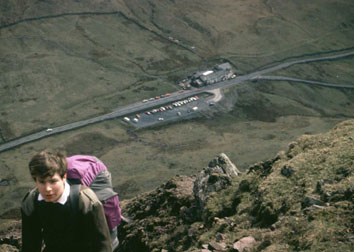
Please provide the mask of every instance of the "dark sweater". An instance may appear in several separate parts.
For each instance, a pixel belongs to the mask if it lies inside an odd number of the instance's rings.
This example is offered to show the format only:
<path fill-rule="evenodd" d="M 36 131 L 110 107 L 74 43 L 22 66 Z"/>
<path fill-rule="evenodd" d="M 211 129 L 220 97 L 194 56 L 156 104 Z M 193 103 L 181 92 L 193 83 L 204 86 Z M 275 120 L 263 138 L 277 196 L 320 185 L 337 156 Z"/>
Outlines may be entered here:
<path fill-rule="evenodd" d="M 91 190 L 86 188 L 84 193 L 80 191 L 79 210 L 73 211 L 72 207 L 72 201 L 70 200 L 71 194 L 64 206 L 58 203 L 47 203 L 43 201 L 39 202 L 36 197 L 36 193 L 32 192 L 25 198 L 22 209 L 22 224 L 23 252 L 37 252 L 41 251 L 42 241 L 44 241 L 46 252 L 103 252 L 111 251 L 111 243 L 107 224 L 104 217 L 103 208 L 97 198 L 92 199 Z M 31 201 L 34 202 L 34 207 L 26 207 L 31 205 Z"/>
<path fill-rule="evenodd" d="M 43 229 L 43 238 L 46 245 L 46 251 L 88 251 L 88 248 L 82 249 L 87 245 L 82 236 L 82 234 L 80 238 L 80 233 L 76 231 L 80 230 L 84 231 L 85 229 L 79 228 L 86 225 L 79 220 L 83 217 L 77 213 L 76 214 L 72 211 L 71 207 L 71 201 L 68 200 L 64 205 L 57 203 L 47 203 L 42 201 L 38 203 L 38 210 L 39 220 Z"/>

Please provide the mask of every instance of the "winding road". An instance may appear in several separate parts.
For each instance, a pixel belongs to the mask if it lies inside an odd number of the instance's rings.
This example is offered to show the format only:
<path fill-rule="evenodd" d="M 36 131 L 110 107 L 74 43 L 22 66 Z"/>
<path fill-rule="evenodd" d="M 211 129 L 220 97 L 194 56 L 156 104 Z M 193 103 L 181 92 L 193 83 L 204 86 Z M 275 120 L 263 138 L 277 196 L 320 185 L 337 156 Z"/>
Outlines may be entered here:
<path fill-rule="evenodd" d="M 157 100 L 145 102 L 139 102 L 125 106 L 126 107 L 119 108 L 110 113 L 89 119 L 76 122 L 54 128 L 50 131 L 45 130 L 26 136 L 15 139 L 0 145 L 0 152 L 2 152 L 33 141 L 56 134 L 80 128 L 88 125 L 112 119 L 139 112 L 171 102 L 183 99 L 187 97 L 206 92 L 216 92 L 212 90 L 236 85 L 246 81 L 259 80 L 287 81 L 296 82 L 300 82 L 311 85 L 317 85 L 334 88 L 339 88 L 354 89 L 354 86 L 346 85 L 339 85 L 309 80 L 305 80 L 281 76 L 262 76 L 264 74 L 286 68 L 296 64 L 302 64 L 320 61 L 336 60 L 341 58 L 354 56 L 354 51 L 349 51 L 349 52 L 337 54 L 329 56 L 317 57 L 281 63 L 281 64 L 260 70 L 228 80 L 204 87 L 200 89 L 186 91 L 182 93 L 176 92 L 171 94 L 171 96 Z"/>
<path fill-rule="evenodd" d="M 308 80 L 294 78 L 290 77 L 280 76 L 258 76 L 254 79 L 261 80 L 267 80 L 278 81 L 282 81 L 299 82 L 311 85 L 315 85 L 320 86 L 335 88 L 350 89 L 354 89 L 354 86 L 344 85 L 332 84 L 323 82 Z"/>

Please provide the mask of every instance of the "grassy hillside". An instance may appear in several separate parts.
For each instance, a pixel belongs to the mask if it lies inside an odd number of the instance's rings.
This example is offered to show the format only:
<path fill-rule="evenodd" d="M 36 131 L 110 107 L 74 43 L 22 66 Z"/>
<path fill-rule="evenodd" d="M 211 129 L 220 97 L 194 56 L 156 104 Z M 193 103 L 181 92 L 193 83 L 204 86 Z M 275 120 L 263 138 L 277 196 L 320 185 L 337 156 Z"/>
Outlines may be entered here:
<path fill-rule="evenodd" d="M 13 1 L 8 0 L 0 2 L 0 127 L 5 138 L 10 139 L 48 128 L 110 112 L 116 108 L 145 98 L 177 90 L 176 81 L 196 71 L 225 60 L 230 61 L 238 74 L 250 72 L 259 67 L 292 57 L 331 51 L 351 47 L 354 36 L 352 11 L 353 3 L 345 0 L 299 1 L 256 0 L 242 1 L 223 0 L 219 1 L 184 0 L 166 1 L 115 0 L 107 1 L 50 1 Z M 243 170 L 256 161 L 270 158 L 301 134 L 324 132 L 338 122 L 353 117 L 353 92 L 315 87 L 285 82 L 258 81 L 246 83 L 224 91 L 225 99 L 211 110 L 196 119 L 137 131 L 127 127 L 118 120 L 113 120 L 47 138 L 0 154 L 0 181 L 4 181 L 4 186 L 0 186 L 0 214 L 17 206 L 24 192 L 34 185 L 27 171 L 27 163 L 35 152 L 49 146 L 66 149 L 69 155 L 81 153 L 99 156 L 113 172 L 113 183 L 123 199 L 151 189 L 177 174 L 194 174 L 212 156 L 224 151 Z M 341 60 L 294 66 L 277 74 L 336 83 L 353 83 L 353 58 Z"/>

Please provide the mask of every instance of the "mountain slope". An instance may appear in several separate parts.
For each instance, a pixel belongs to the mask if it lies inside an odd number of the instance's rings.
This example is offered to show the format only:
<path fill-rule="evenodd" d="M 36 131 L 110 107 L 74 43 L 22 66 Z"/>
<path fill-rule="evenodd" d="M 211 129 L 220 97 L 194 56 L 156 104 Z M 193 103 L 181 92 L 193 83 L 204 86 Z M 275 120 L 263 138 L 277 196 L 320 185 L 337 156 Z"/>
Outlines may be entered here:
<path fill-rule="evenodd" d="M 214 167 L 222 167 L 229 162 L 220 156 L 213 160 L 203 171 L 214 169 L 207 179 L 209 187 L 215 188 L 207 193 L 204 205 L 197 204 L 201 200 L 196 195 L 196 184 L 201 183 L 200 174 L 197 178 L 185 177 L 176 177 L 149 194 L 141 195 L 125 204 L 124 211 L 136 221 L 124 226 L 120 230 L 122 247 L 120 251 L 169 251 L 201 251 L 203 244 L 213 251 L 233 251 L 233 245 L 242 238 L 251 236 L 255 238 L 252 251 L 332 251 L 336 249 L 343 251 L 351 251 L 354 247 L 354 218 L 354 119 L 338 125 L 328 133 L 317 135 L 305 135 L 289 145 L 287 150 L 281 152 L 273 159 L 258 163 L 250 167 L 245 173 L 233 178 L 222 172 L 218 172 Z"/>
<path fill-rule="evenodd" d="M 124 214 L 135 221 L 121 226 L 119 231 L 120 243 L 120 251 L 150 252 L 165 251 L 233 251 L 243 245 L 252 247 L 252 251 L 352 251 L 354 247 L 354 129 L 354 120 L 349 120 L 339 124 L 327 133 L 315 135 L 305 135 L 290 144 L 288 149 L 280 152 L 273 159 L 253 164 L 245 173 L 240 173 L 224 153 L 214 159 L 196 176 L 177 176 L 149 193 L 142 194 L 132 199 L 121 202 Z M 12 211 L 0 217 L 4 220 L 0 226 L 0 251 L 17 251 L 16 247 L 20 247 L 20 226 L 17 220 L 18 212 Z"/>

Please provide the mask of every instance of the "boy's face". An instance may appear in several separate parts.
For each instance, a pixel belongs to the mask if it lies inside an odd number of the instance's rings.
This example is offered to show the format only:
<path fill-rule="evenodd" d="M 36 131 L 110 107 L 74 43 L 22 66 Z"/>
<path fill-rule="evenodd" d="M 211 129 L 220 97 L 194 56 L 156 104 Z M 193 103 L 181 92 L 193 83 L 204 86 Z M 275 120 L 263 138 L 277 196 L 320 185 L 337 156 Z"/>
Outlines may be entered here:
<path fill-rule="evenodd" d="M 38 189 L 39 192 L 42 196 L 46 202 L 56 202 L 61 196 L 64 191 L 66 176 L 66 174 L 63 179 L 58 173 L 54 173 L 56 174 L 51 177 L 41 178 L 37 177 L 36 180 L 36 185 Z"/>

